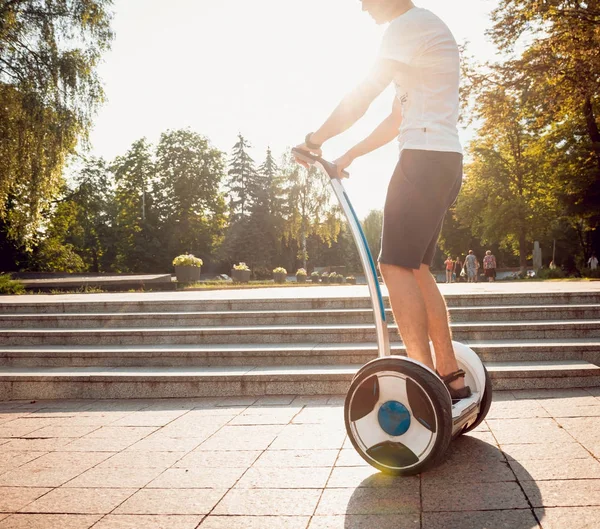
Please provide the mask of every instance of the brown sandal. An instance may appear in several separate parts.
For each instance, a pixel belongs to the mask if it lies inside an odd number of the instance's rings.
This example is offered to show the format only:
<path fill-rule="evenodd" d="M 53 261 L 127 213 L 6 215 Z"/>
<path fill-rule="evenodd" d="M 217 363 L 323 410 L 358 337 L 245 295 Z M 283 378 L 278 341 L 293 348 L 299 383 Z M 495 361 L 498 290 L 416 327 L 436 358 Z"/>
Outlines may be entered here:
<path fill-rule="evenodd" d="M 456 401 L 470 397 L 473 394 L 469 386 L 465 386 L 464 388 L 458 389 L 451 388 L 449 384 L 458 378 L 465 377 L 466 373 L 461 368 L 459 370 L 448 375 L 440 377 L 445 384 L 449 391 L 453 401 Z"/>

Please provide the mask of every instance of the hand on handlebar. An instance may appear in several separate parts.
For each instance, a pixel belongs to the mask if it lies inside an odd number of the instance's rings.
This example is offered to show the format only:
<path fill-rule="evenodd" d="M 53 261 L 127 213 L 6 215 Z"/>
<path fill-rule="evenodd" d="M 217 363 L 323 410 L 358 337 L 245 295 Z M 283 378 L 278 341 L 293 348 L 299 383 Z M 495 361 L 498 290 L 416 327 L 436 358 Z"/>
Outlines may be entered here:
<path fill-rule="evenodd" d="M 338 178 L 342 179 L 350 177 L 347 171 L 345 171 L 351 164 L 353 162 L 353 158 L 347 153 L 342 156 L 333 162 L 337 168 Z"/>
<path fill-rule="evenodd" d="M 296 148 L 301 150 L 306 151 L 314 155 L 321 157 L 322 155 L 322 149 L 309 149 L 304 142 L 296 147 Z M 295 156 L 294 157 L 295 161 L 307 169 L 309 169 L 309 164 Z"/>

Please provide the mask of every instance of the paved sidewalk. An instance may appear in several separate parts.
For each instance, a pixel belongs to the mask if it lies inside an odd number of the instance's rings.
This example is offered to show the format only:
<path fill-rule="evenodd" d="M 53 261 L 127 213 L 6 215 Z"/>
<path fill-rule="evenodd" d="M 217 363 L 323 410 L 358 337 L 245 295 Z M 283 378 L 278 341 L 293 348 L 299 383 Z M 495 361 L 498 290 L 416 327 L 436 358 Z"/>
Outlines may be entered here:
<path fill-rule="evenodd" d="M 600 389 L 497 392 L 485 425 L 452 443 L 446 464 L 421 476 L 397 479 L 379 474 L 356 455 L 345 435 L 342 410 L 343 397 L 295 397 L 105 401 L 0 402 L 0 529 L 239 529 L 531 529 L 594 529 L 600 526 Z"/>

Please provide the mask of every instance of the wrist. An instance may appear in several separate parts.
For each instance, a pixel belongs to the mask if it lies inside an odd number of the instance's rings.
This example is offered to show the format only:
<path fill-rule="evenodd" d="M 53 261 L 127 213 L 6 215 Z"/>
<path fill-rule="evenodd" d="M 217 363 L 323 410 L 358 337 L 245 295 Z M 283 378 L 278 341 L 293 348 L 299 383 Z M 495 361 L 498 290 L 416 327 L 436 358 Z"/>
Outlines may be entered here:
<path fill-rule="evenodd" d="M 309 142 L 313 147 L 318 146 L 314 148 L 321 148 L 327 139 L 318 134 L 320 133 L 318 131 L 307 134 L 306 138 L 307 146 Z"/>
<path fill-rule="evenodd" d="M 359 158 L 363 154 L 360 149 L 359 144 L 351 148 L 346 154 L 353 162 L 356 158 Z"/>

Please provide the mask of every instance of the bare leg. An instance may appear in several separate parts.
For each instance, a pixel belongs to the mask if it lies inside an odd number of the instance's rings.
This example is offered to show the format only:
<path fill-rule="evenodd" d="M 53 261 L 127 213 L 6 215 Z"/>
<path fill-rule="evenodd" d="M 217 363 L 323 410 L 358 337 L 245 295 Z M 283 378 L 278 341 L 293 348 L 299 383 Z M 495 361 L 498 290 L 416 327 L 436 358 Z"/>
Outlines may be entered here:
<path fill-rule="evenodd" d="M 429 344 L 428 327 L 428 316 L 424 300 L 415 276 L 411 269 L 381 263 L 380 268 L 388 290 L 395 320 L 409 357 L 419 361 L 430 368 L 435 369 Z"/>
<path fill-rule="evenodd" d="M 442 376 L 455 372 L 458 368 L 452 345 L 446 305 L 428 266 L 422 265 L 420 270 L 413 270 L 391 265 L 379 264 L 389 292 L 393 313 L 409 357 L 417 360 L 434 369 L 429 342 L 429 337 L 433 343 L 436 355 L 435 364 L 438 373 Z M 454 389 L 464 388 L 464 378 L 459 378 L 449 385 Z"/>
<path fill-rule="evenodd" d="M 431 275 L 429 266 L 422 264 L 420 269 L 413 271 L 423 297 L 427 312 L 428 318 L 428 329 L 430 338 L 433 343 L 436 356 L 436 367 L 438 372 L 442 377 L 458 370 L 458 366 L 452 345 L 452 337 L 449 322 L 449 318 L 446 304 L 432 275 Z M 465 386 L 463 377 L 451 382 L 450 386 L 455 389 L 459 389 Z"/>

